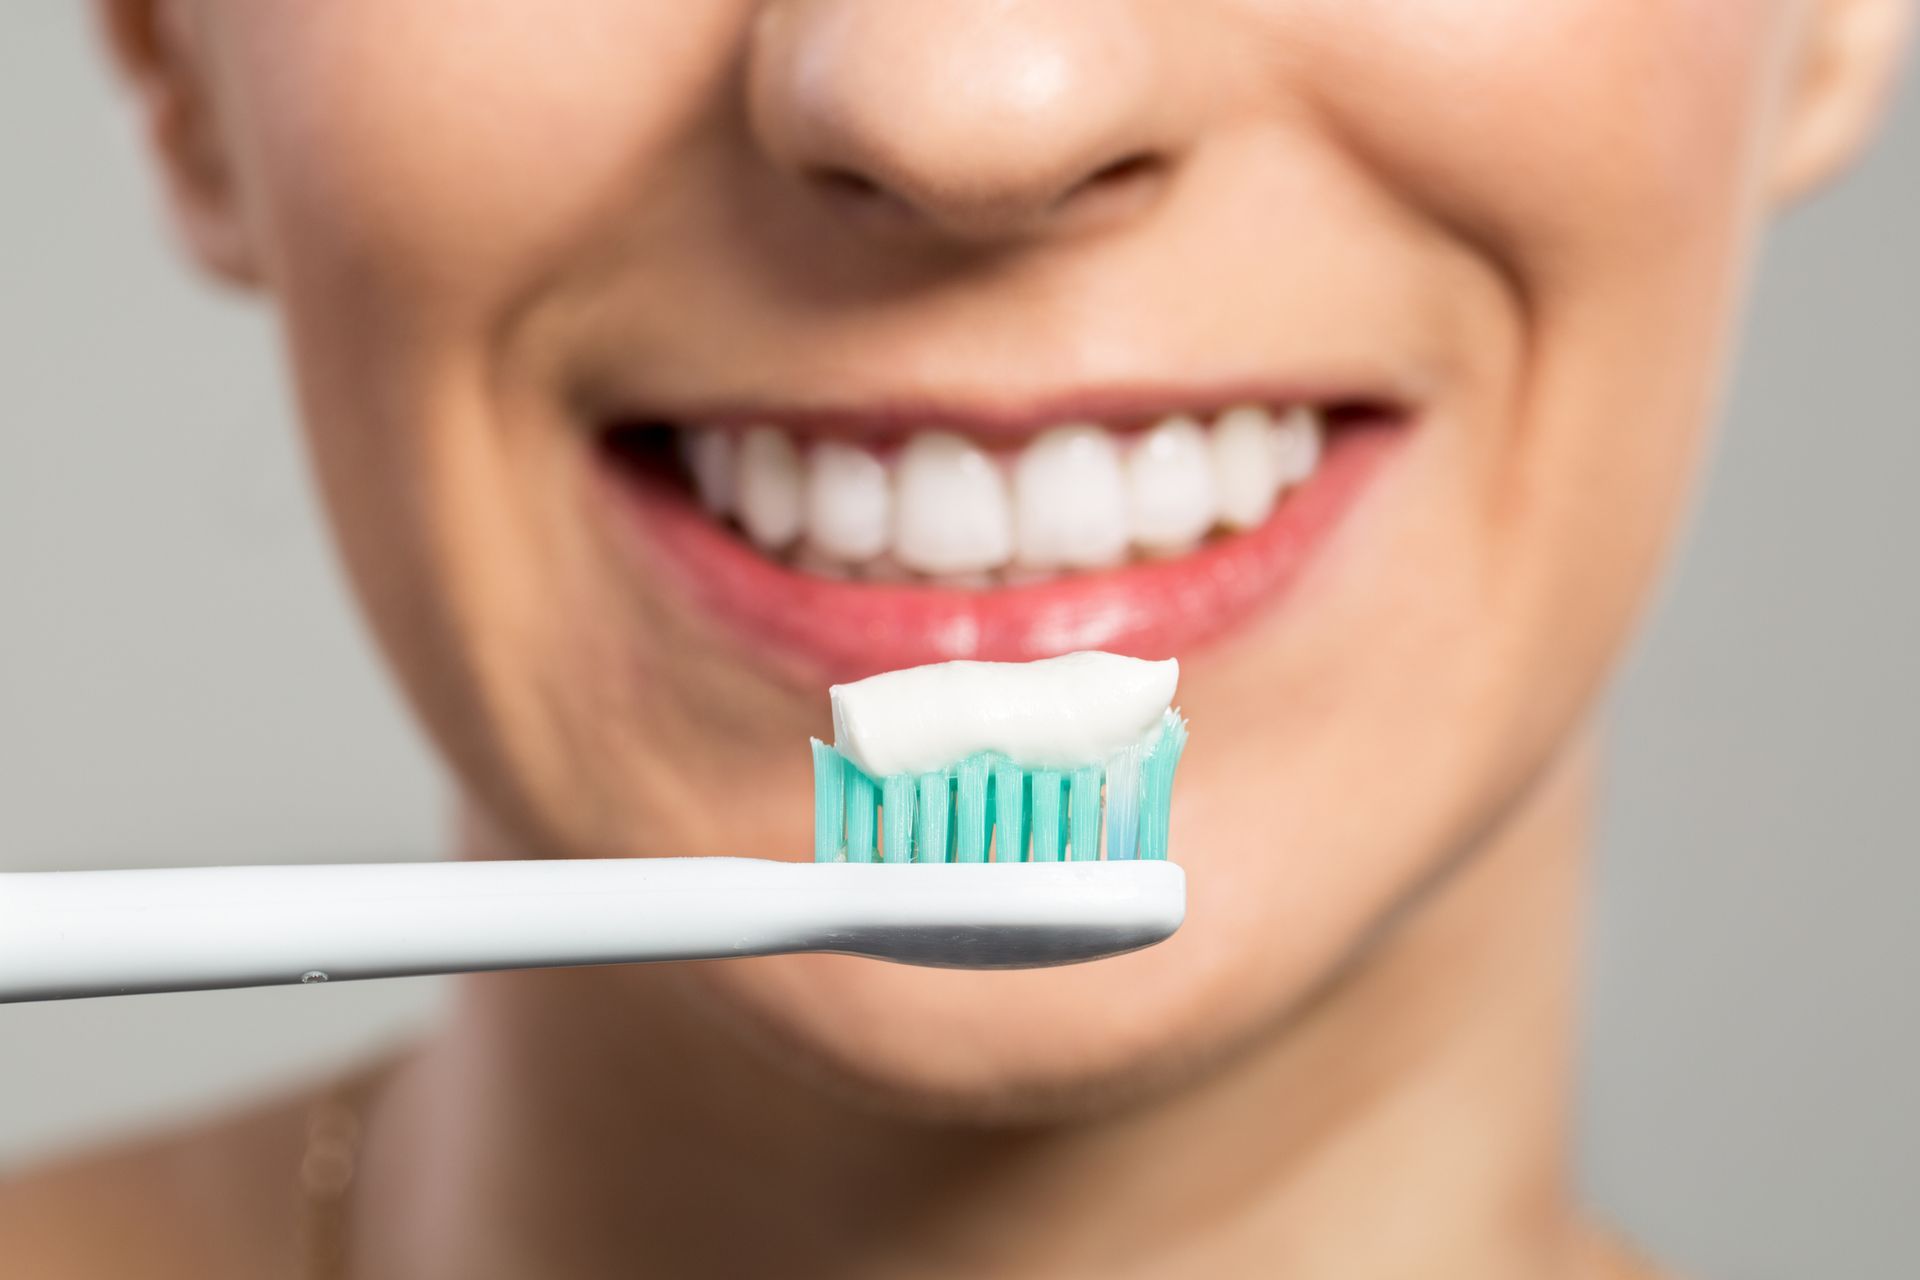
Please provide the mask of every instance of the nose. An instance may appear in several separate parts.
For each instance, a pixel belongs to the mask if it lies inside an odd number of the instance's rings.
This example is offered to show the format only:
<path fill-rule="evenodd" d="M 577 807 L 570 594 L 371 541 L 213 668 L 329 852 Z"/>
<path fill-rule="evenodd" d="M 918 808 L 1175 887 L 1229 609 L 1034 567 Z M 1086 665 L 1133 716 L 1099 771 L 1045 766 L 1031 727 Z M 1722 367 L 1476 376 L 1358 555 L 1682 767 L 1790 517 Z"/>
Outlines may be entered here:
<path fill-rule="evenodd" d="M 1140 18 L 1136 0 L 774 0 L 758 16 L 748 54 L 749 111 L 757 144 L 782 171 L 852 218 L 968 241 L 1002 241 L 1110 219 L 1142 206 L 1161 184 L 1180 152 L 1180 94 L 1171 92 L 1152 32 Z"/>

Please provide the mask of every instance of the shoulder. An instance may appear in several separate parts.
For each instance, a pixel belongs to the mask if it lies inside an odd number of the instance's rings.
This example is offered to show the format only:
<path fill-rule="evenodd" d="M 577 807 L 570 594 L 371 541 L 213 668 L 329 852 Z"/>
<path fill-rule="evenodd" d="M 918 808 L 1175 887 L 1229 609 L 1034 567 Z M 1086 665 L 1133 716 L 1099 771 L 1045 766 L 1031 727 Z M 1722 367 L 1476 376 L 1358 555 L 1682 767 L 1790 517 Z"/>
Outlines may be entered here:
<path fill-rule="evenodd" d="M 1594 1280 L 1682 1280 L 1658 1266 L 1632 1242 L 1616 1231 L 1597 1229 L 1592 1230 L 1588 1255 L 1592 1262 L 1589 1272 Z"/>
<path fill-rule="evenodd" d="M 0 1179 L 0 1258 L 7 1259 L 6 1273 L 46 1280 L 216 1280 L 229 1276 L 258 1277 L 284 1269 L 295 1227 L 294 1183 L 302 1146 L 304 1107 L 288 1100 L 160 1138 L 99 1150 Z"/>

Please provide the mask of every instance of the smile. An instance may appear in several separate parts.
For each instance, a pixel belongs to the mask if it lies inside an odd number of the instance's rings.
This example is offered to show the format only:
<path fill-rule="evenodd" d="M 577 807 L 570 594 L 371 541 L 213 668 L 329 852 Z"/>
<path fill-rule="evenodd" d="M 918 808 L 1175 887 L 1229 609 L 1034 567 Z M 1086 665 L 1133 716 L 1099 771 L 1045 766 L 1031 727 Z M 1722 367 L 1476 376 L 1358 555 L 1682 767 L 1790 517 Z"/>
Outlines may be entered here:
<path fill-rule="evenodd" d="M 1409 422 L 1409 411 L 1378 399 L 1242 399 L 1205 405 L 1115 406 L 1104 414 L 991 416 L 944 410 L 909 413 L 758 413 L 689 417 L 681 422 L 625 417 L 601 432 L 603 470 L 646 559 L 746 639 L 833 680 L 954 657 L 1022 661 L 1083 647 L 1165 657 L 1222 634 L 1277 597 L 1300 575 Z"/>

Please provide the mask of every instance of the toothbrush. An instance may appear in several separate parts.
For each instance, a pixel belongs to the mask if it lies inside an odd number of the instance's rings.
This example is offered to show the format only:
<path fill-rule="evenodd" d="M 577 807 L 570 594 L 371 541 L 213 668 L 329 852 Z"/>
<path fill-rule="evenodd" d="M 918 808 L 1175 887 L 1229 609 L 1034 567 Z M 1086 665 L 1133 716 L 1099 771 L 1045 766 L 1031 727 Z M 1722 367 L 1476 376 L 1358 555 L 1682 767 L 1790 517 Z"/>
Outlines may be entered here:
<path fill-rule="evenodd" d="M 1175 863 L 1160 861 L 884 865 L 822 864 L 739 858 L 646 858 L 197 868 L 0 874 L 0 1003 L 65 998 L 526 968 L 830 952 L 953 968 L 1039 967 L 1101 958 L 1150 945 L 1172 935 L 1184 916 L 1184 875 Z"/>
<path fill-rule="evenodd" d="M 1185 873 L 1167 858 L 1169 788 L 1186 736 L 1185 721 L 1166 710 L 1147 733 L 1093 765 L 1030 766 L 1001 751 L 970 750 L 945 766 L 875 774 L 837 747 L 815 741 L 815 862 L 736 858 L 658 858 L 238 867 L 0 874 L 0 1003 L 525 968 L 675 961 L 822 951 L 952 969 L 1041 967 L 1097 959 L 1149 946 L 1171 936 L 1185 918 Z"/>

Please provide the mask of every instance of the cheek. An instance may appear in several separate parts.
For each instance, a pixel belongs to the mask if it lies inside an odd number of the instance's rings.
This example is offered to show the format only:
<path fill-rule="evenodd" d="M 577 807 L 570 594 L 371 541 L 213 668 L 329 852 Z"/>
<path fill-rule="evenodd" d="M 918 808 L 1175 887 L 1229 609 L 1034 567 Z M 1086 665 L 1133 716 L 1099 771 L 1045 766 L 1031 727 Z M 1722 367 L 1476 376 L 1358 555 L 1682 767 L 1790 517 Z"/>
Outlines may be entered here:
<path fill-rule="evenodd" d="M 729 93 L 727 52 L 736 46 L 744 5 L 710 1 L 696 5 L 633 4 L 618 0 L 561 0 L 532 6 L 515 0 L 479 0 L 450 9 L 438 0 L 342 0 L 322 5 L 259 5 L 240 0 L 229 5 L 226 66 L 247 195 L 276 289 L 296 294 L 332 283 L 373 290 L 382 306 L 450 312 L 504 299 L 579 236 L 580 226 L 632 201 L 635 189 L 669 152 L 713 125 L 715 97 Z"/>
<path fill-rule="evenodd" d="M 1782 51 L 1776 3 L 1622 3 L 1618 0 L 1570 0 L 1545 6 L 1521 0 L 1366 0 L 1339 8 L 1307 53 L 1326 70 L 1315 76 L 1356 149 L 1417 202 L 1513 260 L 1514 271 L 1530 279 L 1603 255 L 1664 247 L 1672 236 L 1716 216 L 1730 190 L 1750 184 L 1760 132 L 1753 127 Z"/>
<path fill-rule="evenodd" d="M 1319 42 L 1309 46 L 1325 111 L 1376 180 L 1478 251 L 1501 275 L 1525 337 L 1503 431 L 1481 433 L 1485 537 L 1507 605 L 1532 620 L 1512 633 L 1532 636 L 1548 669 L 1582 665 L 1597 675 L 1640 595 L 1681 508 L 1712 404 L 1733 310 L 1763 204 L 1773 116 L 1790 44 L 1785 0 L 1741 4 L 1494 0 L 1367 0 L 1328 7 Z"/>
<path fill-rule="evenodd" d="M 316 467 L 353 580 L 409 694 L 462 775 L 512 810 L 525 792 L 566 788 L 564 770 L 607 749 L 588 732 L 643 718 L 624 702 L 640 677 L 617 637 L 576 521 L 554 513 L 578 493 L 571 451 L 550 447 L 565 424 L 537 374 L 541 351 L 507 339 L 523 308 L 578 248 L 603 243 L 597 225 L 643 213 L 645 182 L 729 119 L 716 108 L 746 5 L 716 2 L 685 6 L 610 0 L 478 0 L 454 11 L 436 0 L 342 0 L 322 5 L 263 5 L 237 0 L 211 28 L 243 206 L 287 332 Z M 587 688 L 554 672 L 617 671 L 611 687 Z M 541 671 L 527 671 L 528 652 L 547 655 Z"/>

